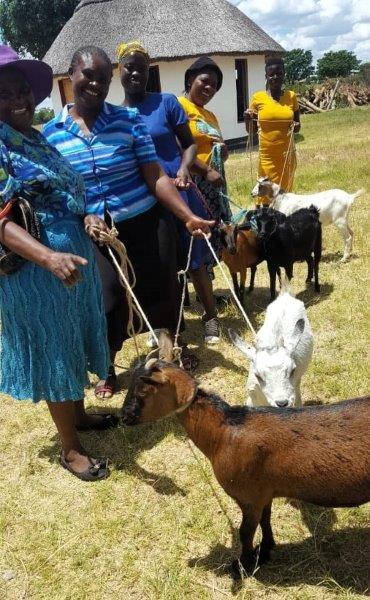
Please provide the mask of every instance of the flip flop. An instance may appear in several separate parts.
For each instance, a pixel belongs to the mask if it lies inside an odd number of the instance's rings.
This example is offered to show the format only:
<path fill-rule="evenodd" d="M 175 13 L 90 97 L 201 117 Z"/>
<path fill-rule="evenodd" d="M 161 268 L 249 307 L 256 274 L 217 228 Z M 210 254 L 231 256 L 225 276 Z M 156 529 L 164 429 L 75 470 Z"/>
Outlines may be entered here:
<path fill-rule="evenodd" d="M 62 453 L 60 456 L 60 462 L 63 468 L 64 468 L 70 472 L 76 477 L 81 480 L 90 482 L 105 479 L 110 476 L 110 471 L 107 466 L 108 459 L 96 459 L 96 462 L 94 463 L 89 459 L 92 463 L 89 468 L 82 472 L 77 472 L 73 469 L 71 467 L 68 461 L 67 461 Z"/>
<path fill-rule="evenodd" d="M 99 416 L 103 418 L 94 425 L 88 426 L 89 425 L 76 426 L 77 431 L 83 432 L 84 431 L 89 431 L 93 430 L 102 431 L 111 428 L 117 427 L 119 422 L 119 418 L 113 414 L 109 413 L 89 413 L 89 415 L 94 416 Z"/>

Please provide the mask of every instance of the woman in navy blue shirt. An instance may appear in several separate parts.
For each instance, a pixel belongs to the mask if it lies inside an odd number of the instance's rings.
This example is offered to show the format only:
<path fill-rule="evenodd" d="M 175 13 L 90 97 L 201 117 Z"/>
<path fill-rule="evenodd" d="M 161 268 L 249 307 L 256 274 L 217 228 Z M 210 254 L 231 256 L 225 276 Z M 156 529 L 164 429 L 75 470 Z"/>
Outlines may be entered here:
<path fill-rule="evenodd" d="M 193 164 L 197 151 L 188 123 L 187 117 L 175 95 L 166 93 L 147 93 L 146 89 L 149 73 L 149 56 L 145 49 L 137 41 L 119 45 L 117 56 L 120 65 L 121 81 L 125 93 L 124 106 L 137 108 L 153 140 L 160 164 L 168 176 L 173 179 L 183 198 L 194 213 L 206 219 L 212 218 L 191 184 L 190 168 Z M 204 307 L 205 311 L 203 318 L 205 322 L 205 342 L 211 344 L 218 343 L 220 335 L 220 328 L 216 313 L 211 279 L 208 275 L 205 265 L 208 255 L 208 249 L 204 240 L 194 240 L 190 266 L 192 280 L 196 292 Z M 185 259 L 188 252 L 190 236 L 182 224 L 178 223 L 178 227 Z"/>

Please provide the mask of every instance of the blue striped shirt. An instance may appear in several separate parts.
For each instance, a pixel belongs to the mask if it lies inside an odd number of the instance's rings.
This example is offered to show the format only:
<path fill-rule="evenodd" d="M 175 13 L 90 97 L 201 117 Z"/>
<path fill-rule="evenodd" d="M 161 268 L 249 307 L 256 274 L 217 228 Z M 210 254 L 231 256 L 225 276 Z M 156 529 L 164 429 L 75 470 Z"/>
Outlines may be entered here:
<path fill-rule="evenodd" d="M 140 166 L 158 160 L 152 140 L 136 108 L 121 107 L 105 103 L 89 135 L 85 134 L 69 114 L 70 105 L 66 105 L 58 115 L 44 126 L 43 132 L 46 137 L 84 178 L 86 189 L 86 212 L 103 217 L 105 208 L 109 211 L 116 223 L 148 211 L 157 202 L 140 173 Z"/>

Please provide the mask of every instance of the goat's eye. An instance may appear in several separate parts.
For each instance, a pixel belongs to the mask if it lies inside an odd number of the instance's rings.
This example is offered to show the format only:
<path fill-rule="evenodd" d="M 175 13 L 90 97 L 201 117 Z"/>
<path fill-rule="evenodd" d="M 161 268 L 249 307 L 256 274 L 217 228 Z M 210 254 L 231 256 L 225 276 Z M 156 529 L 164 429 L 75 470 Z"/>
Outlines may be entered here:
<path fill-rule="evenodd" d="M 297 368 L 293 368 L 290 374 L 290 377 L 293 377 L 295 373 L 296 369 Z"/>
<path fill-rule="evenodd" d="M 260 382 L 258 383 L 263 383 L 264 381 L 263 376 L 262 378 L 259 374 L 255 373 L 255 375 L 257 379 Z"/>

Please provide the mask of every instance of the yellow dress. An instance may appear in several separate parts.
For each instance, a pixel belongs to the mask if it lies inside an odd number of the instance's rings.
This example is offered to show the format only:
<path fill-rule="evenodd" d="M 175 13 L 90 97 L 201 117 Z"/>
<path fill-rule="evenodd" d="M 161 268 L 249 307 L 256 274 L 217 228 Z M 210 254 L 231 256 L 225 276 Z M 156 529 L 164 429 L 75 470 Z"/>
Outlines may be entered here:
<path fill-rule="evenodd" d="M 266 91 L 255 92 L 251 100 L 250 109 L 257 113 L 258 117 L 259 149 L 259 155 L 258 176 L 267 176 L 274 182 L 280 185 L 286 191 L 291 191 L 296 167 L 296 158 L 293 139 L 289 147 L 290 137 L 290 128 L 294 118 L 294 112 L 298 110 L 298 102 L 296 94 L 292 91 L 285 90 L 279 101 L 274 100 Z M 263 204 L 269 203 L 268 198 L 259 198 Z"/>
<path fill-rule="evenodd" d="M 185 112 L 189 120 L 190 129 L 197 146 L 197 158 L 206 164 L 210 163 L 213 147 L 215 142 L 222 142 L 222 137 L 218 120 L 214 114 L 203 107 L 198 106 L 185 97 L 181 95 L 178 100 Z"/>

